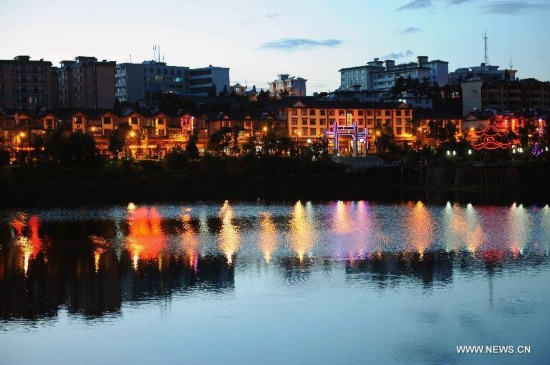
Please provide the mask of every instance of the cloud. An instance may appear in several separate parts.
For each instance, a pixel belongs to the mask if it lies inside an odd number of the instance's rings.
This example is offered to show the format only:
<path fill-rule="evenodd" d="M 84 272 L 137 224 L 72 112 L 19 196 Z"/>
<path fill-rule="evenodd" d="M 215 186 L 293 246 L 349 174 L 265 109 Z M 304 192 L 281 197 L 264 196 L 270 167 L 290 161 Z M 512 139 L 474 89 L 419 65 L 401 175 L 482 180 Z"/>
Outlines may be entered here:
<path fill-rule="evenodd" d="M 249 17 L 241 21 L 241 25 L 247 25 L 255 21 L 263 19 L 272 19 L 280 16 L 282 14 L 278 13 L 269 13 L 271 14 L 266 14 L 262 16 L 258 17 Z"/>
<path fill-rule="evenodd" d="M 407 10 L 417 9 L 426 8 L 432 7 L 432 3 L 431 0 L 413 0 L 409 2 L 402 6 L 397 9 L 398 11 Z"/>
<path fill-rule="evenodd" d="M 405 34 L 407 34 L 419 32 L 423 31 L 419 28 L 415 27 L 409 27 L 407 28 L 402 30 L 398 33 Z"/>
<path fill-rule="evenodd" d="M 414 54 L 411 50 L 408 50 L 404 52 L 406 53 L 400 52 L 395 52 L 388 54 L 384 56 L 383 57 L 384 60 L 395 60 L 411 56 Z"/>
<path fill-rule="evenodd" d="M 338 39 L 319 40 L 300 38 L 289 38 L 265 43 L 260 47 L 262 48 L 280 50 L 287 50 L 291 51 L 298 50 L 303 50 L 322 47 L 336 47 L 343 43 L 343 41 Z"/>
<path fill-rule="evenodd" d="M 470 0 L 450 0 L 449 3 L 453 5 L 457 5 L 467 2 L 472 1 Z"/>
<path fill-rule="evenodd" d="M 505 14 L 512 15 L 521 13 L 526 11 L 533 10 L 545 10 L 550 9 L 550 5 L 534 4 L 524 1 L 494 1 L 487 4 L 482 5 L 483 13 L 498 14 Z"/>

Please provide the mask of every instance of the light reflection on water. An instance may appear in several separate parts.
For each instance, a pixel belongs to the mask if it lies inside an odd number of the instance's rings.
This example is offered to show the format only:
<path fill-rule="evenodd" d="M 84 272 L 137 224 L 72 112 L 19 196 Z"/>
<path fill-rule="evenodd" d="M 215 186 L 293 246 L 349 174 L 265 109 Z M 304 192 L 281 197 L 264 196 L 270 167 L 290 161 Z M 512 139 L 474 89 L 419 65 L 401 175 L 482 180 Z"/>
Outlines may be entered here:
<path fill-rule="evenodd" d="M 0 217 L 0 348 L 10 348 L 5 356 L 7 362 L 21 362 L 23 350 L 31 335 L 41 350 L 24 352 L 32 361 L 58 363 L 55 354 L 63 340 L 80 338 L 68 362 L 128 363 L 128 358 L 106 357 L 106 351 L 92 351 L 89 345 L 109 349 L 117 339 L 133 335 L 121 345 L 124 351 L 145 346 L 161 347 L 176 363 L 184 359 L 201 363 L 350 363 L 367 360 L 389 363 L 487 363 L 488 357 L 457 355 L 454 345 L 531 345 L 539 351 L 526 357 L 498 357 L 498 363 L 542 363 L 547 360 L 550 294 L 547 289 L 550 278 L 550 209 L 517 205 L 506 207 L 461 205 L 431 206 L 419 202 L 393 205 L 338 201 L 319 204 L 307 202 L 280 205 L 215 203 L 186 206 L 129 206 L 94 210 L 50 210 L 2 213 Z M 132 357 L 134 363 L 158 362 L 162 358 Z M 219 351 L 213 350 L 205 343 L 220 343 Z M 183 354 L 181 346 L 196 353 Z M 94 353 L 82 360 L 82 354 Z"/>

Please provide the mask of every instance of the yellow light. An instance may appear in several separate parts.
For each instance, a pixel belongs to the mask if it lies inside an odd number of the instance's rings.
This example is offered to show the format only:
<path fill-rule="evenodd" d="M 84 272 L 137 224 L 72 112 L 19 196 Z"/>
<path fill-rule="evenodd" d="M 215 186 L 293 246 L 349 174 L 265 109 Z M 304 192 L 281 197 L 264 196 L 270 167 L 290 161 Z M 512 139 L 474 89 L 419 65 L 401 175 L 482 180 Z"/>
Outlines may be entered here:
<path fill-rule="evenodd" d="M 19 137 L 25 137 L 26 135 L 26 133 L 25 132 L 21 132 L 19 135 L 21 136 Z"/>
<path fill-rule="evenodd" d="M 129 133 L 130 137 L 135 137 L 135 133 L 136 132 L 132 131 Z"/>
<path fill-rule="evenodd" d="M 268 129 L 267 126 L 264 126 L 263 129 L 264 132 L 267 132 Z"/>

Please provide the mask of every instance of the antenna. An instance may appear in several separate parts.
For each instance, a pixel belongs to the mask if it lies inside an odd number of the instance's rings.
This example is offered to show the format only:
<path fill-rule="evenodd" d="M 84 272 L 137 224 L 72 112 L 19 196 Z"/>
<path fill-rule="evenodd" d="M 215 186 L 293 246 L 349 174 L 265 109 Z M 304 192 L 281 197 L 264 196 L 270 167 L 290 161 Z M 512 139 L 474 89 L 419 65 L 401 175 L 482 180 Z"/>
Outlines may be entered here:
<path fill-rule="evenodd" d="M 160 55 L 161 55 L 160 50 L 160 45 L 158 45 L 158 62 L 162 61 L 161 60 Z"/>
<path fill-rule="evenodd" d="M 156 58 L 156 46 L 153 46 L 153 60 L 157 59 Z"/>
<path fill-rule="evenodd" d="M 130 63 L 132 63 L 132 56 L 130 53 Z"/>
<path fill-rule="evenodd" d="M 512 58 L 510 58 L 510 64 L 509 65 L 511 71 L 513 69 Z"/>
<path fill-rule="evenodd" d="M 488 41 L 487 32 L 485 31 L 483 35 L 484 45 L 484 61 L 485 65 L 489 65 L 488 48 Z"/>

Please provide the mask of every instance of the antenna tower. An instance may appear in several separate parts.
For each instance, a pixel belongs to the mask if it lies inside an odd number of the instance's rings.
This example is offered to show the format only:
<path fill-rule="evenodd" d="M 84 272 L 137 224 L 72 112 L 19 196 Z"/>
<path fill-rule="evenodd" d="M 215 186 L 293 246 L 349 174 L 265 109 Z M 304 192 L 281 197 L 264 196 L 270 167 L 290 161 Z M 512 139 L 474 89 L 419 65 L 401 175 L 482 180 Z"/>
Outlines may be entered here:
<path fill-rule="evenodd" d="M 484 61 L 485 65 L 489 65 L 488 48 L 488 39 L 486 31 L 485 31 L 483 35 L 484 45 Z"/>

